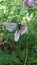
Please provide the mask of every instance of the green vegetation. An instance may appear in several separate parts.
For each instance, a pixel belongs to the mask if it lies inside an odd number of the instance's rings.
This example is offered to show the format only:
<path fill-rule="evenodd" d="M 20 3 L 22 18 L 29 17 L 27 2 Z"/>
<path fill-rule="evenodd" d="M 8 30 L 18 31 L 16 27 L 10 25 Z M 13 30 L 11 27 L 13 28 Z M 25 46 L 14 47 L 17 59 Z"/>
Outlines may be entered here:
<path fill-rule="evenodd" d="M 37 63 L 37 6 L 35 6 L 31 8 L 27 7 L 28 6 L 23 5 L 23 0 L 0 0 L 0 65 L 32 65 L 36 63 Z M 11 33 L 7 30 L 6 29 L 3 25 L 2 27 L 2 22 L 4 21 L 15 22 L 20 23 L 21 23 L 21 24 L 26 22 L 28 26 L 28 32 L 24 34 L 24 35 L 20 37 L 19 41 L 17 42 L 14 41 L 14 35 L 13 37 L 14 33 L 14 32 Z"/>

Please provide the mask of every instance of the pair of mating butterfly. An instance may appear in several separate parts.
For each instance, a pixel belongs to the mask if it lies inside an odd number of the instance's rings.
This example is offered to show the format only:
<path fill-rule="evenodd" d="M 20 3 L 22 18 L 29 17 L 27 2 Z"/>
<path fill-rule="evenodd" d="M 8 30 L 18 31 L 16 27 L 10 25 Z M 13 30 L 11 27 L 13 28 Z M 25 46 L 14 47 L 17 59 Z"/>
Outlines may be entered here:
<path fill-rule="evenodd" d="M 14 40 L 17 41 L 19 40 L 20 36 L 21 35 L 22 35 L 27 32 L 28 28 L 27 30 L 27 25 L 25 25 L 14 23 L 7 22 L 3 22 L 2 25 L 5 26 L 8 31 L 11 32 L 15 29 L 17 28 L 17 30 L 14 34 Z"/>

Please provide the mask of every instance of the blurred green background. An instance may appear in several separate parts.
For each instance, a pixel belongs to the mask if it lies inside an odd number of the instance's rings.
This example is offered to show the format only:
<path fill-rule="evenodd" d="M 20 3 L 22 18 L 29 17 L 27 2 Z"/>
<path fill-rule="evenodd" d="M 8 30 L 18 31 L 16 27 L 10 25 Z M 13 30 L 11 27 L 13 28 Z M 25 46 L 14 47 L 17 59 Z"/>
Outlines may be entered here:
<path fill-rule="evenodd" d="M 36 64 L 37 65 L 37 6 L 35 6 L 31 8 L 29 8 L 29 7 L 24 5 L 23 2 L 23 0 L 0 0 L 0 65 L 35 65 Z M 14 33 L 15 32 L 10 33 L 8 30 L 7 31 L 3 25 L 2 27 L 2 22 L 5 22 L 3 21 L 15 22 L 23 24 L 23 23 L 27 23 L 28 27 L 28 32 L 24 34 L 24 35 L 20 37 L 19 41 L 17 42 L 14 41 L 14 35 L 13 37 Z"/>

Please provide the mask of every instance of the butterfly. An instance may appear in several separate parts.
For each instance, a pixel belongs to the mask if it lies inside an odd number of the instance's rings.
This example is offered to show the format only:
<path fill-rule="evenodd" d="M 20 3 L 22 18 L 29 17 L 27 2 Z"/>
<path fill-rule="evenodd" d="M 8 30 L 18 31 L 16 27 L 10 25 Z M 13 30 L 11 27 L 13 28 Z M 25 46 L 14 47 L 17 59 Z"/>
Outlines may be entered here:
<path fill-rule="evenodd" d="M 16 23 L 4 22 L 3 21 L 2 25 L 5 26 L 8 31 L 11 32 L 17 28 L 17 30 L 14 34 L 14 39 L 17 43 L 18 39 L 19 41 L 20 35 L 22 35 L 28 31 L 28 29 L 27 25 L 20 24 Z"/>

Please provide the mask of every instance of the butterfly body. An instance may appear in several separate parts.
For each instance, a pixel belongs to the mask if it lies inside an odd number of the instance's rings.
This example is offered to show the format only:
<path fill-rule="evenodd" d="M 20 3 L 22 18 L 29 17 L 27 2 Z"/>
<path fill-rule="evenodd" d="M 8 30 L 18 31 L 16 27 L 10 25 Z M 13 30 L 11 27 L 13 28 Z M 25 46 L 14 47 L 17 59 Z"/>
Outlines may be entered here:
<path fill-rule="evenodd" d="M 21 28 L 21 24 L 18 24 L 17 27 L 19 31 Z"/>

